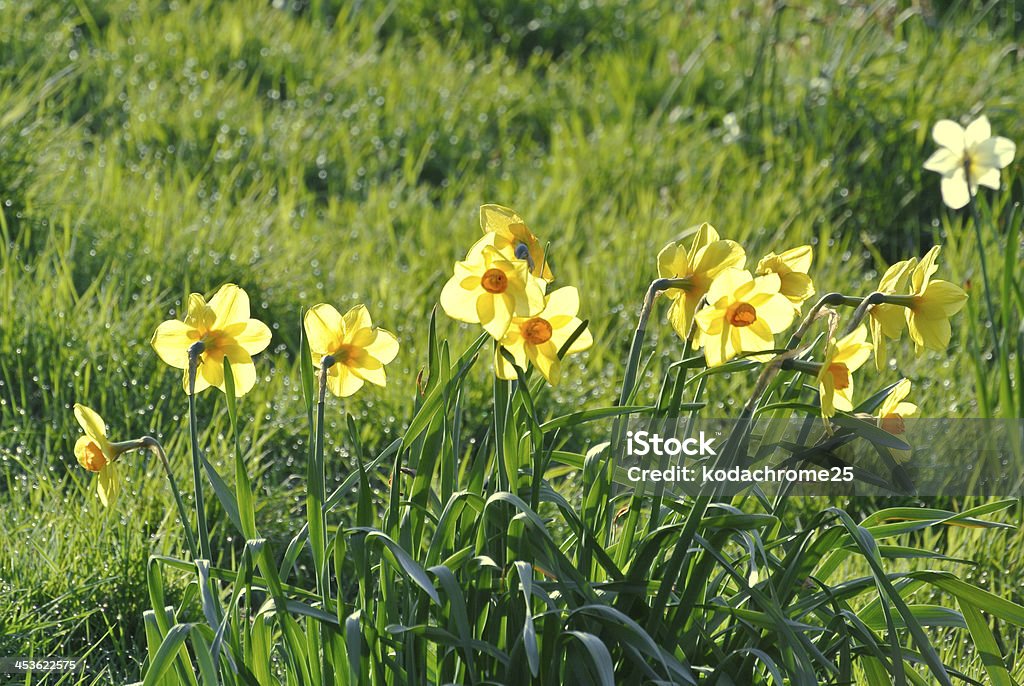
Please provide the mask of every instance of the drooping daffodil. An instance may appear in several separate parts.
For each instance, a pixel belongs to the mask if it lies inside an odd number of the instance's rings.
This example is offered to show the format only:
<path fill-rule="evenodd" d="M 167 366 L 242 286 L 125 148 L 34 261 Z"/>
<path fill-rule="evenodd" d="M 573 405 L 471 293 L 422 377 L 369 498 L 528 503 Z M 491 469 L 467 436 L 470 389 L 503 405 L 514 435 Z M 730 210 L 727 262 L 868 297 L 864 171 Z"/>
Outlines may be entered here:
<path fill-rule="evenodd" d="M 781 280 L 775 273 L 754 277 L 746 270 L 730 268 L 720 271 L 707 292 L 707 305 L 695 314 L 708 367 L 720 365 L 741 353 L 770 350 L 775 347 L 774 336 L 789 327 L 795 315 L 793 304 L 780 292 Z"/>
<path fill-rule="evenodd" d="M 443 287 L 440 298 L 441 307 L 450 318 L 469 323 L 479 323 L 496 340 L 502 339 L 508 329 L 513 317 L 530 317 L 544 308 L 544 282 L 531 274 L 528 263 L 524 260 L 510 258 L 492 245 L 484 245 L 478 250 L 471 251 L 466 260 L 455 263 L 453 275 Z"/>
<path fill-rule="evenodd" d="M 105 422 L 98 413 L 86 406 L 79 404 L 74 404 L 74 414 L 84 433 L 75 443 L 74 452 L 79 463 L 85 470 L 98 474 L 97 489 L 99 498 L 104 506 L 111 506 L 115 501 L 120 488 L 120 481 L 115 461 L 127 448 L 123 445 L 113 443 L 107 438 Z"/>
<path fill-rule="evenodd" d="M 241 397 L 254 387 L 258 376 L 251 357 L 266 349 L 271 339 L 271 330 L 262 322 L 250 317 L 250 301 L 245 291 L 234 284 L 224 284 L 207 303 L 201 294 L 193 293 L 189 296 L 184 320 L 168 320 L 158 326 L 150 343 L 162 360 L 171 366 L 184 370 L 183 387 L 189 392 L 189 376 L 190 350 L 197 355 L 197 369 L 194 391 L 198 393 L 212 386 L 225 392 L 224 359 L 230 360 L 236 396 Z"/>
<path fill-rule="evenodd" d="M 849 412 L 853 409 L 853 397 L 854 389 L 853 372 L 860 368 L 870 357 L 872 346 L 867 340 L 867 329 L 862 323 L 849 334 L 839 339 L 831 337 L 826 348 L 825 358 L 820 368 L 817 378 L 822 416 L 826 418 L 834 416 L 837 410 Z"/>
<path fill-rule="evenodd" d="M 964 308 L 968 295 L 961 288 L 950 282 L 931 278 L 937 269 L 936 261 L 941 247 L 936 245 L 932 247 L 916 266 L 911 275 L 911 293 L 910 304 L 904 311 L 910 335 L 915 344 L 915 351 L 919 354 L 924 348 L 941 351 L 948 347 L 951 336 L 950 318 Z"/>
<path fill-rule="evenodd" d="M 900 305 L 881 303 L 874 306 L 869 310 L 871 335 L 874 348 L 875 367 L 879 371 L 883 371 L 887 363 L 887 339 L 899 339 L 906 325 L 905 309 Z M 910 276 L 917 264 L 916 257 L 892 264 L 882 276 L 877 291 L 888 295 L 903 293 Z"/>
<path fill-rule="evenodd" d="M 331 304 L 321 303 L 311 308 L 305 313 L 303 324 L 315 368 L 321 369 L 326 360 L 329 364 L 326 380 L 327 388 L 337 397 L 347 397 L 353 395 L 367 382 L 384 387 L 386 383 L 386 375 L 384 367 L 396 357 L 400 347 L 396 337 L 389 331 L 373 326 L 369 312 L 364 305 L 356 305 L 343 316 Z"/>
<path fill-rule="evenodd" d="M 546 297 L 544 309 L 530 317 L 514 317 L 512 322 L 495 353 L 495 366 L 497 377 L 511 381 L 518 377 L 511 363 L 501 353 L 501 348 L 507 350 L 515 360 L 515 365 L 524 370 L 529 360 L 551 385 L 557 385 L 561 372 L 561 362 L 558 356 L 560 350 L 583 323 L 577 316 L 579 308 L 579 293 L 575 287 L 567 286 L 556 290 Z M 573 341 L 565 352 L 566 355 L 581 352 L 591 347 L 593 340 L 589 329 L 584 329 Z"/>
<path fill-rule="evenodd" d="M 667 289 L 664 293 L 671 301 L 668 313 L 669 321 L 678 335 L 685 340 L 689 335 L 694 313 L 700 301 L 708 292 L 714 279 L 724 270 L 734 268 L 742 269 L 745 261 L 745 253 L 742 247 L 734 241 L 721 239 L 716 229 L 705 222 L 699 228 L 688 250 L 675 241 L 666 245 L 658 255 L 659 278 L 683 279 L 686 283 L 684 287 Z"/>
<path fill-rule="evenodd" d="M 992 136 L 991 126 L 986 116 L 980 116 L 965 128 L 953 120 L 940 120 L 933 126 L 932 138 L 940 147 L 923 165 L 925 169 L 941 174 L 941 192 L 944 203 L 952 209 L 959 209 L 965 206 L 977 192 L 979 185 L 998 190 L 1000 186 L 1000 171 L 1011 163 L 1015 155 L 1015 144 L 1007 138 Z"/>
<path fill-rule="evenodd" d="M 911 383 L 909 379 L 903 379 L 895 385 L 878 410 L 877 419 L 878 426 L 889 433 L 901 438 L 906 432 L 905 419 L 916 414 L 919 409 L 917 405 L 904 401 L 911 391 Z M 890 453 L 897 462 L 904 463 L 910 459 L 910 451 L 890 447 Z"/>

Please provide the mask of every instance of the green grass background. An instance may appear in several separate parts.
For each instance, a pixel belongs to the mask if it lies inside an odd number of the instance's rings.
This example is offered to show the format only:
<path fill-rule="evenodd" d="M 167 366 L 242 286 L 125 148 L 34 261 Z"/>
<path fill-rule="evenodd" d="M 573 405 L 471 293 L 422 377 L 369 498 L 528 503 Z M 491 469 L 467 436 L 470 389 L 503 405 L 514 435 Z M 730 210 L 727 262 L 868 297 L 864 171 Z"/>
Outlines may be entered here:
<path fill-rule="evenodd" d="M 370 389 L 340 404 L 362 421 L 365 442 L 379 447 L 407 421 L 426 352 L 427 323 L 450 267 L 479 233 L 475 210 L 484 201 L 511 205 L 549 245 L 560 284 L 577 284 L 597 344 L 569 365 L 562 385 L 543 400 L 545 407 L 613 400 L 640 300 L 662 246 L 704 220 L 746 246 L 751 265 L 763 252 L 813 242 L 818 289 L 867 294 L 886 265 L 945 243 L 940 278 L 977 283 L 977 257 L 938 197 L 939 178 L 922 170 L 935 120 L 988 114 L 995 132 L 1024 144 L 1024 60 L 1019 3 L 705 2 L 451 2 L 438 10 L 433 3 L 0 1 L 0 655 L 83 654 L 115 684 L 139 676 L 146 559 L 151 552 L 179 552 L 184 544 L 158 463 L 139 455 L 127 470 L 130 484 L 113 513 L 100 509 L 71 451 L 78 431 L 69 407 L 80 401 L 101 412 L 116 438 L 150 433 L 165 441 L 181 483 L 188 483 L 186 417 L 180 374 L 161 364 L 147 343 L 158 322 L 178 315 L 185 294 L 236 281 L 251 294 L 254 315 L 272 325 L 275 340 L 257 362 L 262 381 L 244 401 L 247 458 L 260 477 L 259 528 L 271 536 L 293 531 L 302 517 L 303 411 L 296 364 L 300 307 L 327 300 L 342 309 L 362 301 L 403 343 L 386 390 Z M 978 322 L 960 322 L 950 352 L 914 360 L 908 343 L 897 347 L 900 368 L 865 382 L 871 390 L 908 375 L 924 414 L 983 415 L 965 341 Z M 977 560 L 973 581 L 1021 600 L 1021 542 L 1017 533 L 966 531 L 936 540 L 950 555 Z M 996 230 L 1020 229 L 1020 162 L 1003 172 L 1005 192 L 985 195 L 1010 219 Z M 199 401 L 211 447 L 227 428 L 222 405 L 211 391 Z M 350 472 L 338 411 L 336 433 L 329 440 L 328 477 L 339 480 Z M 681 351 L 668 326 L 659 325 L 651 379 Z M 717 380 L 713 396 L 726 412 L 745 378 Z M 483 432 L 490 378 L 477 373 L 475 403 Z M 474 331 L 440 317 L 441 335 L 467 343 Z M 991 257 L 1001 275 L 1003 250 Z M 210 456 L 227 464 L 228 448 Z"/>

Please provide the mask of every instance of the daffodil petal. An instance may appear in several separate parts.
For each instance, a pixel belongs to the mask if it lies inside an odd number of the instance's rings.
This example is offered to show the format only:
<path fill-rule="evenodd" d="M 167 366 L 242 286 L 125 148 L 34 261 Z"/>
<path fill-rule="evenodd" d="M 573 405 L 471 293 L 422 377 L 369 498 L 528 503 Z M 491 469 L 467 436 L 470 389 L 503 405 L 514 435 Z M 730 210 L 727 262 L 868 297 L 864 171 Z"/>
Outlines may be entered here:
<path fill-rule="evenodd" d="M 82 428 L 86 435 L 98 441 L 106 438 L 106 425 L 100 415 L 90 408 L 81 404 L 76 403 L 74 406 L 74 414 L 79 424 Z"/>
<path fill-rule="evenodd" d="M 528 356 L 538 370 L 548 382 L 552 386 L 557 385 L 559 381 L 561 372 L 561 363 L 557 356 L 557 350 L 552 342 L 548 341 L 539 345 L 533 345 L 527 344 L 525 347 Z"/>
<path fill-rule="evenodd" d="M 939 145 L 958 153 L 966 148 L 965 130 L 956 122 L 948 119 L 938 121 L 934 126 L 932 132 L 933 140 Z"/>
<path fill-rule="evenodd" d="M 479 323 L 479 317 L 477 311 L 477 300 L 479 295 L 483 293 L 482 289 L 467 290 L 462 284 L 463 277 L 457 274 L 448 280 L 442 290 L 440 297 L 440 304 L 445 313 L 453 319 L 468 323 Z"/>
<path fill-rule="evenodd" d="M 120 481 L 116 465 L 112 464 L 108 464 L 99 471 L 97 481 L 97 494 L 102 504 L 106 507 L 110 507 L 115 504 L 120 488 Z"/>
<path fill-rule="evenodd" d="M 946 148 L 939 148 L 926 160 L 923 166 L 925 170 L 936 172 L 945 176 L 949 176 L 958 168 L 962 166 L 962 156 Z"/>
<path fill-rule="evenodd" d="M 250 319 L 245 322 L 240 331 L 233 335 L 235 342 L 250 355 L 255 355 L 265 350 L 269 345 L 272 338 L 272 334 L 270 328 L 261 321 L 254 319 Z"/>
<path fill-rule="evenodd" d="M 343 365 L 336 365 L 337 369 L 332 368 L 327 380 L 328 389 L 337 397 L 350 397 L 363 387 L 364 380 L 352 373 L 348 368 Z"/>
<path fill-rule="evenodd" d="M 250 319 L 250 302 L 247 293 L 235 284 L 224 284 L 207 303 L 214 312 L 216 316 L 212 329 L 224 329 L 235 323 L 244 322 Z"/>
<path fill-rule="evenodd" d="M 162 361 L 175 368 L 186 369 L 188 365 L 188 350 L 199 338 L 198 332 L 184 322 L 177 320 L 169 320 L 161 323 L 157 328 L 151 340 L 151 345 Z"/>
<path fill-rule="evenodd" d="M 960 209 L 967 205 L 970 199 L 970 195 L 964 171 L 962 168 L 955 171 L 952 175 L 942 177 L 940 184 L 942 197 L 945 204 L 952 209 Z"/>
<path fill-rule="evenodd" d="M 372 328 L 372 320 L 368 310 L 365 305 L 360 304 L 351 308 L 343 317 L 346 332 L 351 333 L 361 329 Z"/>
<path fill-rule="evenodd" d="M 991 138 L 991 126 L 987 116 L 983 115 L 969 123 L 964 132 L 965 145 L 969 148 L 973 147 Z"/>

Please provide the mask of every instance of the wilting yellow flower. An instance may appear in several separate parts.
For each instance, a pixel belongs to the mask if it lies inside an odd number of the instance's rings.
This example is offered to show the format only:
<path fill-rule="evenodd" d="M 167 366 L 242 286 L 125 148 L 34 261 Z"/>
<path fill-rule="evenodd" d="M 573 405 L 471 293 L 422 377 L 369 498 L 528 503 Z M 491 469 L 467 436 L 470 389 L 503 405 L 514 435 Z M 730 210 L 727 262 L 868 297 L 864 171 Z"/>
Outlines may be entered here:
<path fill-rule="evenodd" d="M 544 308 L 544 282 L 531 275 L 526 260 L 510 259 L 492 245 L 485 245 L 479 250 L 472 251 L 465 261 L 456 262 L 453 275 L 445 285 L 440 296 L 440 304 L 448 316 L 467 323 L 480 323 L 491 336 L 499 340 L 505 335 L 513 317 L 530 317 Z"/>
<path fill-rule="evenodd" d="M 545 308 L 532 317 L 515 317 L 499 345 L 511 353 L 517 366 L 525 370 L 528 360 L 534 364 L 549 383 L 557 385 L 562 367 L 557 353 L 583 322 L 576 316 L 579 309 L 579 295 L 576 287 L 563 287 L 547 295 Z M 495 354 L 495 364 L 497 377 L 512 381 L 517 378 L 516 371 L 497 348 Z M 590 331 L 585 328 L 567 349 L 566 355 L 583 351 L 591 347 L 593 340 Z"/>
<path fill-rule="evenodd" d="M 976 193 L 979 185 L 998 190 L 1000 186 L 1000 170 L 1011 163 L 1015 154 L 1015 143 L 1005 138 L 992 136 L 990 124 L 986 116 L 981 116 L 969 124 L 965 129 L 952 120 L 941 120 L 933 126 L 932 137 L 940 147 L 923 165 L 925 169 L 942 174 L 941 191 L 944 203 L 952 209 L 963 208 Z"/>
<path fill-rule="evenodd" d="M 370 315 L 364 305 L 356 305 L 343 316 L 330 304 L 323 303 L 310 308 L 304 316 L 304 328 L 314 363 L 318 368 L 323 364 L 325 357 L 330 356 L 334 361 L 327 371 L 327 387 L 335 395 L 341 397 L 350 396 L 360 389 L 365 381 L 384 387 L 387 383 L 384 366 L 392 361 L 398 353 L 399 345 L 395 336 L 388 331 L 373 326 Z"/>
<path fill-rule="evenodd" d="M 547 262 L 543 247 L 538 239 L 530 230 L 521 216 L 510 208 L 495 204 L 485 204 L 480 207 L 480 225 L 485 234 L 493 233 L 493 244 L 508 256 L 528 260 L 532 274 L 549 282 L 554 278 Z"/>
<path fill-rule="evenodd" d="M 770 273 L 776 273 L 780 277 L 781 283 L 780 292 L 797 306 L 814 295 L 815 291 L 812 281 L 808 273 L 813 261 L 813 251 L 810 245 L 804 245 L 777 254 L 770 252 L 759 261 L 754 275 L 764 275 Z"/>
<path fill-rule="evenodd" d="M 906 323 L 905 307 L 893 304 L 880 303 L 869 309 L 871 335 L 874 348 L 875 367 L 879 371 L 883 371 L 886 365 L 887 351 L 886 338 L 899 340 Z M 917 258 L 898 262 L 889 267 L 882 277 L 877 290 L 882 293 L 889 295 L 900 293 L 905 287 L 908 279 L 917 264 Z"/>
<path fill-rule="evenodd" d="M 947 281 L 930 279 L 937 269 L 936 262 L 941 246 L 934 246 L 918 264 L 911 275 L 911 302 L 905 313 L 910 335 L 915 344 L 915 350 L 918 354 L 925 348 L 941 351 L 947 349 L 951 336 L 951 327 L 949 319 L 963 308 L 968 297 L 961 288 Z"/>
<path fill-rule="evenodd" d="M 185 321 L 169 320 L 159 325 L 152 338 L 151 344 L 161 359 L 171 366 L 184 370 L 183 383 L 185 390 L 189 391 L 188 369 L 190 348 L 198 342 L 203 343 L 195 383 L 195 392 L 199 393 L 212 385 L 225 392 L 223 359 L 227 358 L 231 364 L 236 396 L 240 397 L 253 388 L 257 379 L 256 370 L 251 357 L 267 348 L 271 339 L 271 331 L 263 322 L 250 318 L 250 303 L 246 292 L 234 284 L 224 284 L 208 302 L 197 292 L 189 296 Z"/>
<path fill-rule="evenodd" d="M 892 390 L 879 408 L 877 420 L 879 427 L 891 434 L 901 437 L 906 431 L 904 419 L 917 413 L 919 406 L 904 401 L 911 389 L 911 381 L 903 378 Z M 910 451 L 899 449 L 891 448 L 890 452 L 896 462 L 905 463 L 910 457 Z"/>
<path fill-rule="evenodd" d="M 867 334 L 866 328 L 862 323 L 852 332 L 837 341 L 834 337 L 830 338 L 823 363 L 818 374 L 818 383 L 822 415 L 827 418 L 835 415 L 837 410 L 850 412 L 853 408 L 852 404 L 854 388 L 852 373 L 862 366 L 870 357 L 872 345 L 866 342 Z"/>
<path fill-rule="evenodd" d="M 712 367 L 720 365 L 742 352 L 754 352 L 775 348 L 774 335 L 783 331 L 792 323 L 795 313 L 792 303 L 780 293 L 780 277 L 773 273 L 754 278 L 747 270 L 731 268 L 721 271 L 711 284 L 707 294 L 708 306 L 695 313 L 696 321 L 699 328 L 708 366 Z"/>
<path fill-rule="evenodd" d="M 81 404 L 74 404 L 74 414 L 85 434 L 78 439 L 74 448 L 76 457 L 83 468 L 98 475 L 97 487 L 99 498 L 104 506 L 112 505 L 118 493 L 120 484 L 115 461 L 124 449 L 110 442 L 106 435 L 106 426 L 102 418 L 93 410 Z"/>
<path fill-rule="evenodd" d="M 665 295 L 672 300 L 668 314 L 670 322 L 679 336 L 684 339 L 688 336 L 696 307 L 700 301 L 707 293 L 715 277 L 724 270 L 732 268 L 742 268 L 745 261 L 745 253 L 742 247 L 734 241 L 721 239 L 715 228 L 705 222 L 699 229 L 687 251 L 681 245 L 673 242 L 665 246 L 658 255 L 658 271 L 661 278 L 685 279 L 688 283 L 683 287 L 666 290 Z"/>

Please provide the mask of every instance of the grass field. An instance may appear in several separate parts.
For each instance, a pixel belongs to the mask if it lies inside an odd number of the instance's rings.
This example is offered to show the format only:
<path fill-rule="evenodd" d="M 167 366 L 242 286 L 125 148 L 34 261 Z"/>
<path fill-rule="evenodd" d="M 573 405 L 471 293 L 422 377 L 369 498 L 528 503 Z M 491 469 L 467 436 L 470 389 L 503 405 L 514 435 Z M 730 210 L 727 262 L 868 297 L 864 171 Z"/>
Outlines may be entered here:
<path fill-rule="evenodd" d="M 935 121 L 987 115 L 996 134 L 1024 142 L 1024 42 L 1019 3 L 703 2 L 451 2 L 441 11 L 429 2 L 14 2 L 0 3 L 0 656 L 88 655 L 88 684 L 139 681 L 155 656 L 143 613 L 154 608 L 146 561 L 153 555 L 188 558 L 182 526 L 157 458 L 140 453 L 125 462 L 125 489 L 113 510 L 102 508 L 74 454 L 76 401 L 94 407 L 120 437 L 151 435 L 163 441 L 179 484 L 191 484 L 187 406 L 179 372 L 161 363 L 148 342 L 159 322 L 181 316 L 188 295 L 236 282 L 251 295 L 253 316 L 272 326 L 273 342 L 256 361 L 260 383 L 239 403 L 241 456 L 253 482 L 258 530 L 280 555 L 306 520 L 307 416 L 300 359 L 301 309 L 326 300 L 343 310 L 363 302 L 402 344 L 387 385 L 328 403 L 325 428 L 328 494 L 404 433 L 422 406 L 416 376 L 441 364 L 428 348 L 431 317 L 452 264 L 480 234 L 476 208 L 485 202 L 514 206 L 548 246 L 559 283 L 576 285 L 596 344 L 568 360 L 561 384 L 532 398 L 542 420 L 617 401 L 638 311 L 661 248 L 705 220 L 744 245 L 750 257 L 812 243 L 817 289 L 866 295 L 888 265 L 942 243 L 941 275 L 972 294 L 947 351 L 914 358 L 906 347 L 890 370 L 863 381 L 862 397 L 907 376 L 923 416 L 1020 417 L 1024 404 L 1021 368 L 1023 178 L 1018 161 L 1002 172 L 1003 191 L 981 190 L 988 272 L 983 282 L 969 214 L 942 205 L 938 176 L 924 170 Z M 913 531 L 897 541 L 969 562 L 893 557 L 890 570 L 946 569 L 1001 598 L 1024 604 L 1024 540 L 1016 529 L 976 526 Z M 445 500 L 424 496 L 425 521 L 389 509 L 389 461 L 333 512 L 332 531 L 371 523 L 364 494 L 382 511 L 381 526 L 407 547 L 436 524 Z M 459 386 L 459 427 L 451 457 L 470 463 L 492 443 L 492 376 L 485 358 Z M 926 627 L 943 661 L 982 683 L 999 683 L 978 654 L 986 647 L 972 615 L 970 639 L 955 620 Z M 650 405 L 683 349 L 659 305 L 651 322 L 636 404 Z M 232 431 L 223 395 L 211 390 L 198 397 L 202 445 L 233 484 Z M 231 571 L 245 566 L 244 542 L 213 495 L 207 494 L 216 565 Z M 559 474 L 550 485 L 585 516 L 590 507 L 611 532 L 622 527 L 587 476 Z M 830 504 L 845 507 L 858 522 L 894 502 L 806 499 L 773 516 L 796 532 Z M 554 542 L 595 585 L 606 580 L 599 562 L 574 558 L 577 536 L 548 501 L 541 510 Z M 750 374 L 714 376 L 704 398 L 715 412 L 735 415 L 749 393 Z M 368 668 L 413 681 L 470 673 L 462 663 L 415 673 L 418 656 L 373 660 Z M 167 602 L 198 623 L 206 609 L 187 573 L 167 572 Z M 610 421 L 566 426 L 557 449 L 582 456 L 606 435 Z M 382 601 L 391 622 L 428 623 L 410 582 Z M 438 313 L 436 327 L 455 361 L 479 333 Z M 1000 655 L 1014 655 L 1024 635 L 985 610 Z M 1003 349 L 993 351 L 980 291 L 992 283 Z M 339 583 L 339 618 L 365 605 L 369 589 Z M 838 563 L 842 579 L 871 578 L 871 565 L 856 556 Z M 959 607 L 949 593 L 906 588 L 922 604 Z M 291 578 L 295 587 L 312 587 L 312 559 L 301 553 Z M 460 574 L 470 606 L 502 611 Z M 513 638 L 487 626 L 475 638 L 512 650 Z M 1017 506 L 978 514 L 987 521 L 1016 524 Z M 970 499 L 926 504 L 959 512 L 991 501 Z M 523 574 L 511 541 L 501 577 Z M 891 618 L 886 604 L 872 626 L 881 638 Z M 457 467 L 484 497 L 496 489 Z M 631 675 L 619 653 L 612 653 L 619 679 Z M 855 683 L 879 683 L 858 664 Z M 743 544 L 731 539 L 719 549 L 731 557 Z M 371 577 L 395 581 L 382 561 Z M 871 603 L 870 595 L 849 600 L 857 612 Z M 924 661 L 916 683 L 934 683 Z M 1024 679 L 1019 659 L 1006 678 Z M 542 640 L 543 659 L 559 653 Z M 608 544 L 617 563 L 626 553 Z"/>

